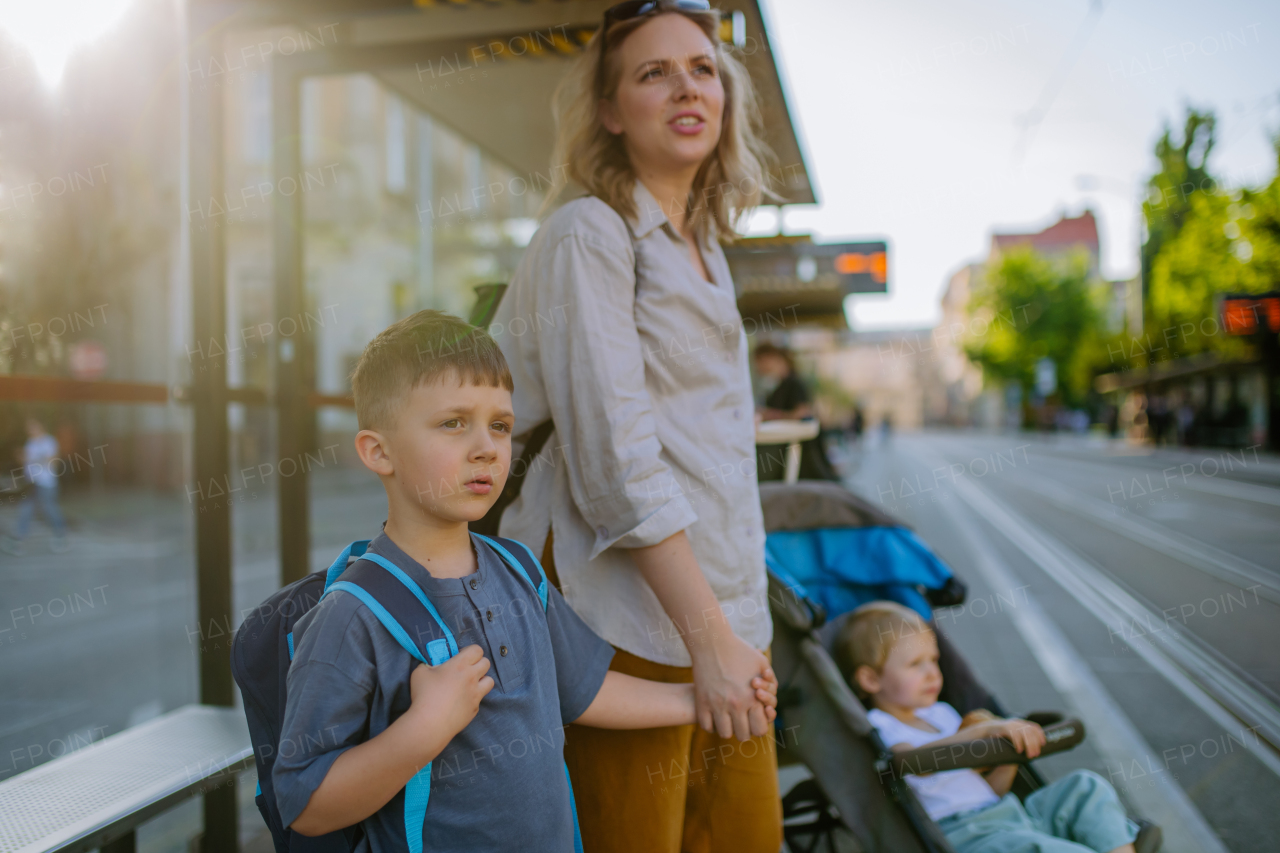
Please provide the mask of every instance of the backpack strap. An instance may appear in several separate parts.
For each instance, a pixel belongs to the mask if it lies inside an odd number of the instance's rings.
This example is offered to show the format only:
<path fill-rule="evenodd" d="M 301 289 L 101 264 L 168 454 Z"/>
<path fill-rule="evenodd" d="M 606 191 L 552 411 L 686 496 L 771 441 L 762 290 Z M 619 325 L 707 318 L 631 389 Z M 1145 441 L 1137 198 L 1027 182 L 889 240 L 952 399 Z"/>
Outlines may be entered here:
<path fill-rule="evenodd" d="M 427 644 L 429 655 L 429 663 L 434 666 L 456 655 L 459 650 L 454 636 L 434 606 L 419 585 L 390 561 L 380 555 L 373 553 L 365 553 L 361 559 L 376 563 L 384 569 L 404 587 L 408 589 L 413 596 L 428 612 L 442 631 L 448 654 L 441 655 L 439 640 L 434 640 Z"/>
<path fill-rule="evenodd" d="M 363 556 L 366 552 L 371 540 L 357 540 L 348 545 L 326 571 L 325 593 L 346 569 L 350 558 Z"/>
<path fill-rule="evenodd" d="M 518 568 L 537 592 L 545 612 L 548 606 L 547 578 L 539 562 L 530 549 L 523 543 L 516 540 L 499 537 L 490 537 L 476 533 L 475 536 L 488 544 L 514 568 Z"/>
<path fill-rule="evenodd" d="M 348 592 L 364 603 L 402 647 L 416 660 L 436 666 L 458 653 L 455 637 L 423 590 L 397 566 L 379 555 L 367 552 L 368 540 L 355 542 L 348 546 L 330 568 L 326 580 L 325 595 L 334 590 Z M 432 762 L 428 763 L 406 783 L 404 791 L 404 829 L 410 853 L 423 853 L 422 833 L 430 794 Z M 443 639 L 431 639 L 420 649 L 421 634 L 420 617 L 422 608 L 426 610 L 444 635 Z M 414 625 L 419 635 L 417 642 L 409 634 L 404 625 Z M 347 562 L 352 555 L 361 558 L 348 571 Z M 333 579 L 347 572 L 348 581 Z M 403 594 L 405 587 L 411 592 L 411 597 Z M 381 568 L 366 567 L 366 561 Z"/>

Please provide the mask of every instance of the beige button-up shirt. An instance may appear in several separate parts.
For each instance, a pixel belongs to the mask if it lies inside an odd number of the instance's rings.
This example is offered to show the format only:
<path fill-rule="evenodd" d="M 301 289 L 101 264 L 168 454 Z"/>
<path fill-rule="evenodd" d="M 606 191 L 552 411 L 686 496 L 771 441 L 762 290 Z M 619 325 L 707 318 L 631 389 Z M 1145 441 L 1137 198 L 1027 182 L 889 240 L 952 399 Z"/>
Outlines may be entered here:
<path fill-rule="evenodd" d="M 764 561 L 764 531 L 755 466 L 753 407 L 746 340 L 726 259 L 716 241 L 700 249 L 713 282 L 704 280 L 689 260 L 687 242 L 675 231 L 647 189 L 637 182 L 635 196 L 639 219 L 629 224 L 601 200 L 588 196 L 563 205 L 538 230 L 512 280 L 491 329 L 512 369 L 518 434 L 552 417 L 556 429 L 527 473 L 521 495 L 505 512 L 500 531 L 539 550 L 554 528 L 554 558 L 566 600 L 591 628 L 615 646 L 654 662 L 679 666 L 691 665 L 681 634 L 700 635 L 706 624 L 674 625 L 626 549 L 653 545 L 684 529 L 697 559 L 734 632 L 757 649 L 766 649 L 772 636 Z"/>

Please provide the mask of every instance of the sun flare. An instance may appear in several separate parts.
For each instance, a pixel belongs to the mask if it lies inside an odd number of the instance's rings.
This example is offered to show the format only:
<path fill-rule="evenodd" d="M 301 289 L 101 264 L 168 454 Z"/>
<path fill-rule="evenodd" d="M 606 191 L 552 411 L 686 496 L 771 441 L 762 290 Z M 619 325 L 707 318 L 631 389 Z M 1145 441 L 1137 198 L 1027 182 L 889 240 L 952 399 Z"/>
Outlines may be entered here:
<path fill-rule="evenodd" d="M 51 87 L 59 82 L 68 59 L 75 50 L 105 33 L 121 17 L 131 0 L 0 0 L 0 27 L 30 53 L 42 79 Z"/>

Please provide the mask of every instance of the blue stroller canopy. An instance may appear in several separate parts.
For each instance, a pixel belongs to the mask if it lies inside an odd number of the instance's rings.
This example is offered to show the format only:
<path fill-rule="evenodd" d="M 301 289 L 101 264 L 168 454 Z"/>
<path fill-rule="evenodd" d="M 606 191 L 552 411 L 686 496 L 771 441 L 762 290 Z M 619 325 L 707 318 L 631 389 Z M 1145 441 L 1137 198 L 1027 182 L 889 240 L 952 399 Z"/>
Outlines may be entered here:
<path fill-rule="evenodd" d="M 952 572 L 908 527 L 838 484 L 814 481 L 789 485 L 761 484 L 760 490 L 767 531 L 766 563 L 784 582 L 823 606 L 832 619 L 869 601 L 889 599 L 913 608 L 927 620 L 932 618 L 932 609 L 922 590 L 942 590 L 953 577 Z"/>
<path fill-rule="evenodd" d="M 860 528 L 821 528 L 812 530 L 771 532 L 766 538 L 766 563 L 788 584 L 797 583 L 808 596 L 823 606 L 831 617 L 847 612 L 869 601 L 886 599 L 896 601 L 915 610 L 926 620 L 932 619 L 932 608 L 918 587 L 941 590 L 952 576 L 950 571 L 911 530 L 903 527 L 864 527 Z"/>

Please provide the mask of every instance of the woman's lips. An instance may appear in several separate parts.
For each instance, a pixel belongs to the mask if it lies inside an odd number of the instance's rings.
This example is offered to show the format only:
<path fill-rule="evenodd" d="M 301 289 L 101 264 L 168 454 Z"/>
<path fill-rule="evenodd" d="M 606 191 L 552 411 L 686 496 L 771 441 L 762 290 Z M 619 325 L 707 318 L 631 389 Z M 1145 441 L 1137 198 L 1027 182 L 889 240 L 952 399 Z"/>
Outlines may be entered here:
<path fill-rule="evenodd" d="M 696 135 L 702 132 L 706 126 L 706 122 L 697 116 L 686 115 L 677 117 L 668 123 L 676 132 L 682 135 Z M 681 123 L 682 118 L 689 123 Z"/>

